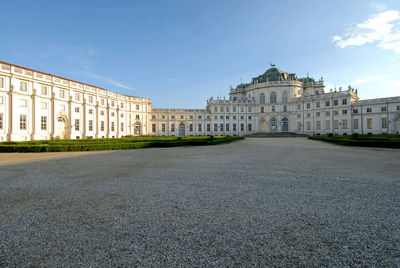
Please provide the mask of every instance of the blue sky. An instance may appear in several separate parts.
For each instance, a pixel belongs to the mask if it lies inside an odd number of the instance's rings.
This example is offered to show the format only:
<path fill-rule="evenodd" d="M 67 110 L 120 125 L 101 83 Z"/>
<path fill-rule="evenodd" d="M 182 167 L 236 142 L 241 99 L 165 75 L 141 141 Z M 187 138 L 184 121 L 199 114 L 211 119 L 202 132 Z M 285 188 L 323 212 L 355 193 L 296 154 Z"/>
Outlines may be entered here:
<path fill-rule="evenodd" d="M 162 0 L 112 1 L 38 0 L 32 1 L 0 0 L 0 60 L 9 62 L 102 87 L 119 93 L 151 98 L 155 108 L 204 108 L 209 97 L 228 96 L 230 85 L 235 86 L 241 81 L 246 82 L 265 71 L 271 62 L 284 71 L 295 73 L 300 77 L 309 75 L 317 78 L 324 77 L 327 88 L 351 85 L 357 89 L 362 99 L 392 96 L 400 96 L 400 1 L 351 0 L 316 1 L 201 0 Z"/>

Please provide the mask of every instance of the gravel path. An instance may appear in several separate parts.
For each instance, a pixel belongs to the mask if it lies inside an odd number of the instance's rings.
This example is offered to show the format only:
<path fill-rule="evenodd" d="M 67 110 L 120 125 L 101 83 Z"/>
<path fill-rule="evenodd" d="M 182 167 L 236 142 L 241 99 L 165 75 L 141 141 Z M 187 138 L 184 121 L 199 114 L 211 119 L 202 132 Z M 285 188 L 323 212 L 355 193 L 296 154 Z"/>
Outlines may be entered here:
<path fill-rule="evenodd" d="M 180 267 L 205 266 L 381 266 L 400 267 L 400 150 L 344 147 L 300 138 L 249 138 L 242 141 L 217 146 L 130 150 L 109 152 L 28 163 L 0 166 L 0 267 L 17 266 L 61 267 L 170 266 Z"/>

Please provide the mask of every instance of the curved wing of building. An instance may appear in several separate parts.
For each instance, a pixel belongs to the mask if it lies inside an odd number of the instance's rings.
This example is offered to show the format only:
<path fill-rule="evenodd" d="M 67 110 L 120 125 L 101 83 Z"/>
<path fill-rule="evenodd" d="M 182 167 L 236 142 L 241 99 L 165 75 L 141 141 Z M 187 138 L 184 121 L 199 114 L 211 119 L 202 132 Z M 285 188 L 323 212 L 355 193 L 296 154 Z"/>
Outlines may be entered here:
<path fill-rule="evenodd" d="M 299 78 L 293 73 L 284 72 L 273 65 L 264 73 L 252 79 L 250 83 L 242 83 L 230 90 L 228 99 L 210 98 L 207 102 L 206 109 L 152 109 L 151 99 L 119 94 L 94 86 L 4 62 L 0 62 L 0 141 L 52 139 L 114 138 L 132 135 L 182 136 L 199 135 L 247 135 L 263 133 L 293 133 L 310 135 L 337 134 L 400 134 L 400 97 L 396 97 L 366 100 L 359 100 L 356 90 L 350 87 L 325 93 L 323 79 L 316 80 L 310 77 Z"/>

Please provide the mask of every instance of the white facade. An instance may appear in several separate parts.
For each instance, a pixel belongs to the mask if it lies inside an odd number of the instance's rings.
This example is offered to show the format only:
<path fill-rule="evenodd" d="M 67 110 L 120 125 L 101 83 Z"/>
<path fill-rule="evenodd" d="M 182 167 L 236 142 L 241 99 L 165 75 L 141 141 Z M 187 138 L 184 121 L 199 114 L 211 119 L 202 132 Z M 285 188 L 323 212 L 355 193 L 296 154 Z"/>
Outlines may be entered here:
<path fill-rule="evenodd" d="M 150 99 L 122 95 L 97 87 L 0 61 L 0 141 L 41 140 L 45 139 L 114 138 L 130 135 L 182 136 L 195 135 L 244 135 L 260 133 L 290 132 L 310 135 L 367 133 L 378 134 L 400 134 L 400 97 L 365 100 L 359 100 L 356 90 L 350 87 L 344 90 L 325 92 L 322 77 L 318 82 L 309 77 L 298 79 L 295 74 L 283 72 L 273 66 L 263 74 L 252 79 L 251 83 L 239 85 L 235 88 L 230 88 L 230 99 L 218 99 L 210 98 L 205 109 L 153 109 Z"/>
<path fill-rule="evenodd" d="M 149 135 L 148 117 L 152 107 L 150 99 L 122 95 L 89 85 L 38 71 L 6 63 L 0 61 L 0 141 L 42 140 L 49 139 L 110 138 L 114 138 L 130 135 Z"/>

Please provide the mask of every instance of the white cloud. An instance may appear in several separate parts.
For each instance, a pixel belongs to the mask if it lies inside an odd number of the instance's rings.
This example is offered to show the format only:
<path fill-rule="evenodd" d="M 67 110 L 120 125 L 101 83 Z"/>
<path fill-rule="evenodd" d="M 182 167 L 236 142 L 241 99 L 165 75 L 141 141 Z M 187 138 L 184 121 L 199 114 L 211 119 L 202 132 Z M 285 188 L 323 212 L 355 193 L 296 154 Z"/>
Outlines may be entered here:
<path fill-rule="evenodd" d="M 379 42 L 378 46 L 383 49 L 390 49 L 395 50 L 396 53 L 400 53 L 400 13 L 395 10 L 389 10 L 375 15 L 361 23 L 347 29 L 345 31 L 341 36 L 337 35 L 333 36 L 333 42 L 338 46 L 342 48 L 350 47 L 361 46 L 367 43 Z"/>
<path fill-rule="evenodd" d="M 109 84 L 123 89 L 134 90 L 135 90 L 133 87 L 126 85 L 120 82 L 110 78 L 91 72 L 84 71 L 82 74 L 88 77 L 102 81 L 103 81 Z"/>

